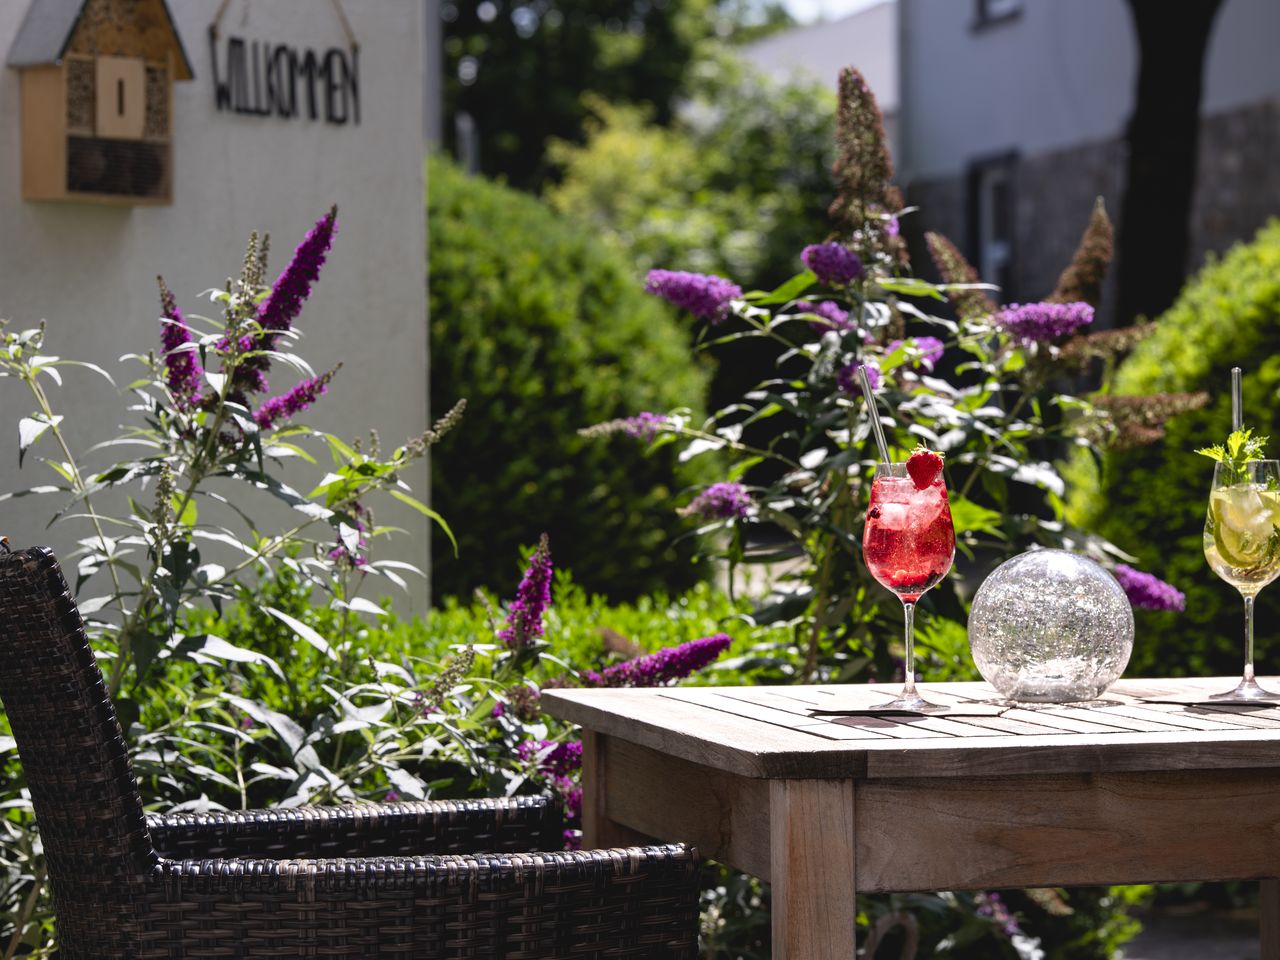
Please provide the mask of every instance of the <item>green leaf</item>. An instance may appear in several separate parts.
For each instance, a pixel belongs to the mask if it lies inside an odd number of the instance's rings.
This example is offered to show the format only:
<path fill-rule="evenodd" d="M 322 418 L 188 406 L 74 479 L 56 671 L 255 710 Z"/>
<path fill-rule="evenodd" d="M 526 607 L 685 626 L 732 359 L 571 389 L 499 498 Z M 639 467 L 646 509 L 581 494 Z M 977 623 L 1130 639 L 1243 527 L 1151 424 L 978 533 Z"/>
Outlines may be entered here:
<path fill-rule="evenodd" d="M 876 282 L 879 287 L 887 292 L 895 293 L 906 296 L 913 296 L 928 297 L 945 303 L 946 298 L 937 285 L 919 279 L 903 277 L 894 279 L 878 279 Z"/>
<path fill-rule="evenodd" d="M 743 298 L 755 305 L 773 305 L 786 303 L 795 299 L 802 294 L 817 281 L 817 277 L 812 271 L 806 270 L 788 280 L 770 292 L 752 291 Z"/>
<path fill-rule="evenodd" d="M 265 611 L 283 622 L 299 637 L 333 660 L 338 659 L 328 642 L 316 631 L 308 625 L 281 611 L 271 607 L 265 607 Z"/>
<path fill-rule="evenodd" d="M 411 496 L 399 490 L 392 489 L 388 491 L 390 495 L 414 508 L 438 524 L 453 546 L 455 557 L 458 556 L 458 544 L 454 534 L 448 524 L 440 514 Z"/>
<path fill-rule="evenodd" d="M 197 518 L 197 510 L 194 498 L 189 498 L 182 510 L 181 515 L 175 517 L 176 522 L 183 526 L 192 527 L 196 524 Z M 176 512 L 181 500 L 180 496 L 175 494 L 172 499 L 172 509 Z"/>
<path fill-rule="evenodd" d="M 21 467 L 26 451 L 46 432 L 52 427 L 56 426 L 63 420 L 63 416 L 55 416 L 49 419 L 39 412 L 30 417 L 21 418 L 19 422 L 19 466 Z"/>
<path fill-rule="evenodd" d="M 950 497 L 950 507 L 954 528 L 957 534 L 965 532 L 980 532 L 1004 538 L 1004 533 L 1001 526 L 1003 517 L 1000 512 L 981 506 L 956 493 Z"/>
<path fill-rule="evenodd" d="M 212 634 L 183 637 L 169 649 L 175 655 L 179 655 L 198 663 L 209 663 L 215 661 L 224 661 L 248 663 L 265 666 L 281 679 L 285 681 L 285 674 L 278 664 L 270 657 L 259 652 L 240 647 Z"/>

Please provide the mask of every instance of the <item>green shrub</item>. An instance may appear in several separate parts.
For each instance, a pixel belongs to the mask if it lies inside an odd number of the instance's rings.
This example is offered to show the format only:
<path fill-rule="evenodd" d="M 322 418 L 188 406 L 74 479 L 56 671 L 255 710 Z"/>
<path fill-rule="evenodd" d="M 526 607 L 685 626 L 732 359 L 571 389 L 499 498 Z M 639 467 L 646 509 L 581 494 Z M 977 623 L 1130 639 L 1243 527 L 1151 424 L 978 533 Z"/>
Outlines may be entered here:
<path fill-rule="evenodd" d="M 1235 674 L 1240 670 L 1243 641 L 1242 601 L 1236 590 L 1215 576 L 1206 565 L 1201 539 L 1213 464 L 1194 450 L 1225 439 L 1230 430 L 1229 370 L 1236 365 L 1244 368 L 1244 421 L 1258 433 L 1272 437 L 1268 455 L 1280 456 L 1280 407 L 1276 403 L 1280 369 L 1280 221 L 1272 221 L 1251 243 L 1239 245 L 1203 269 L 1159 322 L 1155 333 L 1137 347 L 1116 373 L 1114 392 L 1119 395 L 1208 390 L 1215 399 L 1207 408 L 1170 420 L 1164 441 L 1151 446 L 1109 452 L 1104 456 L 1100 478 L 1090 466 L 1077 463 L 1080 472 L 1093 472 L 1096 483 L 1074 484 L 1073 518 L 1139 557 L 1143 566 L 1187 593 L 1185 614 L 1144 614 L 1129 671 L 1132 675 Z M 1280 591 L 1274 587 L 1261 593 L 1257 602 L 1260 673 L 1280 671 L 1280 653 L 1271 642 L 1280 619 Z"/>
<path fill-rule="evenodd" d="M 586 589 L 623 599 L 661 588 L 679 589 L 695 581 L 691 543 L 670 547 L 684 525 L 673 512 L 673 483 L 693 483 L 698 478 L 686 468 L 677 469 L 672 451 L 646 458 L 641 444 L 621 437 L 605 445 L 578 437 L 578 428 L 645 410 L 664 410 L 705 397 L 707 377 L 691 357 L 689 339 L 658 300 L 643 294 L 641 280 L 592 236 L 565 223 L 531 197 L 462 173 L 442 160 L 429 161 L 430 309 L 433 409 L 442 409 L 455 397 L 469 398 L 466 420 L 433 460 L 433 504 L 460 531 L 458 559 L 443 536 L 433 543 L 435 589 L 440 595 L 465 594 L 481 584 L 507 595 L 517 579 L 516 549 L 547 530 L 558 560 L 577 572 Z"/>

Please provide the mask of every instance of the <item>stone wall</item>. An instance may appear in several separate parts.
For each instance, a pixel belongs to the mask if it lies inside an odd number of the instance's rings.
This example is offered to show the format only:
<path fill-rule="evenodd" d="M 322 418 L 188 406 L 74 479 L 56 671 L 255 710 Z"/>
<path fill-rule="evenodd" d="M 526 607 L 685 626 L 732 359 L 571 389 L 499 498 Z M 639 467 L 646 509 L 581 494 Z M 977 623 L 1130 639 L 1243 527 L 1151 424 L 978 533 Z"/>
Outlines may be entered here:
<path fill-rule="evenodd" d="M 999 299 L 1008 303 L 1042 298 L 1050 292 L 1075 249 L 1096 197 L 1102 197 L 1112 217 L 1118 219 L 1125 174 L 1126 155 L 1123 139 L 1117 138 L 1019 159 L 1014 177 L 1015 245 L 1010 284 Z M 1268 101 L 1206 117 L 1202 122 L 1197 187 L 1193 202 L 1188 273 L 1198 270 L 1209 255 L 1222 252 L 1238 241 L 1247 240 L 1271 217 L 1280 215 L 1280 166 L 1274 162 L 1280 151 L 1280 101 Z M 910 226 L 913 236 L 932 229 L 946 234 L 972 257 L 966 177 L 915 182 L 908 187 L 909 202 L 922 208 Z M 1114 282 L 1108 283 L 1099 324 L 1110 325 L 1108 309 L 1114 294 Z M 932 269 L 926 265 L 921 271 L 932 278 Z"/>

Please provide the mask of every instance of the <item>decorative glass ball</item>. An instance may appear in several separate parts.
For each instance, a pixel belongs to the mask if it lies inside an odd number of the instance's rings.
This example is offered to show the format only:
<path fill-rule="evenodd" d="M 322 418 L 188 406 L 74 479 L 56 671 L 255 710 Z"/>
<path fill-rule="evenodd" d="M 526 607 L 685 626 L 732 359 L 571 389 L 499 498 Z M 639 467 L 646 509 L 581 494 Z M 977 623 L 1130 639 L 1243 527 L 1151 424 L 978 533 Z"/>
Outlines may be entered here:
<path fill-rule="evenodd" d="M 1025 553 L 1003 563 L 982 583 L 973 601 L 968 628 L 972 654 L 980 674 L 1008 700 L 1042 702 L 1067 702 L 1091 700 L 1099 696 L 1123 673 L 1133 647 L 1134 621 L 1131 604 L 1115 577 L 1091 559 L 1061 550 L 1041 549 Z"/>

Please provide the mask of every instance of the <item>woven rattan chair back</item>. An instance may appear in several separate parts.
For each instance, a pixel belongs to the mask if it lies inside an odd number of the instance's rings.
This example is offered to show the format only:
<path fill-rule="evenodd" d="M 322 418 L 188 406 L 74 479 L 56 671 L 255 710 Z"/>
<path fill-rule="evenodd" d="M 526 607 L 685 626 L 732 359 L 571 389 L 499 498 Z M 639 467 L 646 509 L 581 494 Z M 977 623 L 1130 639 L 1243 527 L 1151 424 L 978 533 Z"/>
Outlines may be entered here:
<path fill-rule="evenodd" d="M 134 912 L 128 891 L 157 861 L 117 717 L 84 630 L 84 623 L 53 555 L 46 547 L 0 556 L 0 691 L 26 776 L 44 848 L 58 919 L 59 942 L 66 956 L 89 956 L 106 931 L 133 925 Z"/>
<path fill-rule="evenodd" d="M 117 718 L 70 591 L 50 550 L 0 555 L 0 692 L 28 781 L 54 896 L 59 960 L 167 960 L 326 957 L 332 960 L 452 960 L 456 958 L 692 959 L 697 951 L 697 853 L 681 844 L 584 851 L 554 850 L 562 841 L 560 811 L 544 796 L 185 814 L 144 814 Z"/>

